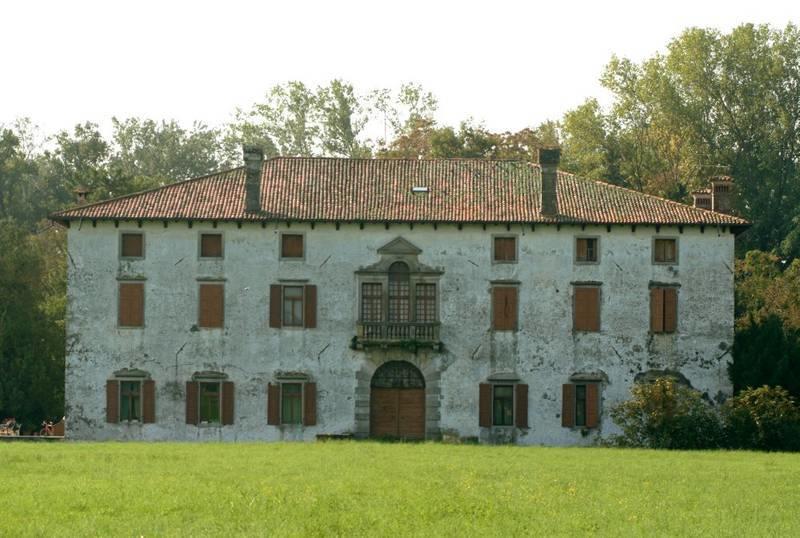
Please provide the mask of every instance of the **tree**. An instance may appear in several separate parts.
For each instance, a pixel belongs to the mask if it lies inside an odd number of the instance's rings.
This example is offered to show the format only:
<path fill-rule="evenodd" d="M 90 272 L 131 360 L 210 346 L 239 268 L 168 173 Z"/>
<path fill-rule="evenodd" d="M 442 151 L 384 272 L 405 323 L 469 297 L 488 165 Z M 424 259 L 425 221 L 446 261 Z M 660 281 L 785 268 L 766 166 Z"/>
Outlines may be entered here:
<path fill-rule="evenodd" d="M 368 118 L 360 101 L 356 95 L 352 85 L 337 79 L 332 81 L 327 87 L 320 87 L 317 93 L 317 102 L 319 117 L 322 150 L 324 154 L 339 157 L 348 157 L 352 158 L 369 157 L 371 153 L 370 148 L 360 138 Z"/>

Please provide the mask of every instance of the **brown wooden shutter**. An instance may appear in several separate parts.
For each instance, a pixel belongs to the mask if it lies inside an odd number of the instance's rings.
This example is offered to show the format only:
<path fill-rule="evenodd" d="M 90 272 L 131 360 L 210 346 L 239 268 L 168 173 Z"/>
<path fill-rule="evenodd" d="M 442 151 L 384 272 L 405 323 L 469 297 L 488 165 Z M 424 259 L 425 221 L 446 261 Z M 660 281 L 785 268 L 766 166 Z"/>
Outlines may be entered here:
<path fill-rule="evenodd" d="M 493 295 L 493 330 L 515 330 L 517 326 L 517 288 L 513 287 L 496 287 L 492 289 Z"/>
<path fill-rule="evenodd" d="M 311 426 L 316 425 L 316 410 L 317 390 L 316 383 L 312 382 L 308 382 L 304 384 L 304 395 L 303 424 L 306 426 Z"/>
<path fill-rule="evenodd" d="M 307 328 L 316 328 L 317 322 L 317 285 L 306 285 L 304 292 L 304 326 Z"/>
<path fill-rule="evenodd" d="M 268 384 L 268 391 L 267 414 L 267 421 L 269 425 L 280 425 L 280 384 Z"/>
<path fill-rule="evenodd" d="M 155 384 L 154 380 L 149 379 L 142 381 L 142 409 L 143 423 L 155 423 Z"/>
<path fill-rule="evenodd" d="M 106 399 L 107 423 L 119 423 L 119 382 L 116 380 L 108 380 L 106 384 Z"/>
<path fill-rule="evenodd" d="M 479 385 L 479 427 L 491 427 L 492 423 L 492 385 L 490 384 L 483 383 Z"/>
<path fill-rule="evenodd" d="M 564 384 L 562 387 L 562 427 L 573 427 L 575 424 L 575 384 Z"/>
<path fill-rule="evenodd" d="M 198 423 L 198 383 L 193 381 L 188 381 L 186 384 L 186 423 L 197 425 Z"/>
<path fill-rule="evenodd" d="M 574 329 L 577 331 L 585 331 L 596 332 L 600 330 L 600 287 L 576 287 L 574 290 Z"/>
<path fill-rule="evenodd" d="M 515 425 L 520 428 L 528 428 L 528 384 L 517 384 L 515 387 L 516 405 L 515 414 Z"/>
<path fill-rule="evenodd" d="M 282 294 L 282 285 L 270 285 L 269 308 L 269 326 L 273 328 L 281 328 Z"/>
<path fill-rule="evenodd" d="M 221 328 L 224 324 L 224 286 L 219 284 L 201 284 L 199 290 L 199 315 L 198 326 L 208 328 Z"/>
<path fill-rule="evenodd" d="M 144 256 L 143 247 L 143 234 L 137 233 L 123 233 L 121 241 L 121 256 L 124 257 L 140 258 Z"/>
<path fill-rule="evenodd" d="M 663 315 L 664 311 L 663 307 L 664 303 L 664 293 L 662 288 L 651 288 L 650 293 L 650 330 L 654 333 L 661 333 L 664 329 L 664 319 Z"/>
<path fill-rule="evenodd" d="M 118 323 L 120 327 L 142 327 L 144 324 L 144 284 L 139 282 L 133 283 L 119 283 L 119 302 Z"/>
<path fill-rule="evenodd" d="M 201 234 L 201 257 L 222 257 L 222 234 Z"/>
<path fill-rule="evenodd" d="M 230 425 L 234 424 L 234 383 L 230 381 L 226 381 L 222 383 L 222 425 Z"/>
<path fill-rule="evenodd" d="M 576 240 L 576 261 L 588 261 L 588 240 L 580 238 Z"/>
<path fill-rule="evenodd" d="M 303 258 L 303 236 L 300 234 L 282 234 L 282 257 L 293 258 Z"/>
<path fill-rule="evenodd" d="M 596 428 L 599 424 L 599 407 L 600 403 L 599 398 L 599 384 L 595 383 L 586 383 L 586 428 Z"/>
<path fill-rule="evenodd" d="M 669 333 L 674 333 L 677 329 L 677 289 L 673 288 L 666 288 L 663 290 L 664 294 L 664 332 Z"/>

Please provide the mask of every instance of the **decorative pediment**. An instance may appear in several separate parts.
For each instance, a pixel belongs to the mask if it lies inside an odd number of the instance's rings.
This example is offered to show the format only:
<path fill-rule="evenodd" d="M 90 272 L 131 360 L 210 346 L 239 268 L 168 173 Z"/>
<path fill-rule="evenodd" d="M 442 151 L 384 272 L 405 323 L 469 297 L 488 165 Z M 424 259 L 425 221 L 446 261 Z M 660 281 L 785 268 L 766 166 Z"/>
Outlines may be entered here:
<path fill-rule="evenodd" d="M 399 236 L 377 250 L 378 254 L 383 255 L 387 254 L 392 255 L 411 255 L 415 256 L 420 254 L 423 251 L 402 237 Z"/>
<path fill-rule="evenodd" d="M 401 261 L 407 264 L 411 273 L 433 275 L 440 275 L 444 273 L 443 268 L 436 268 L 425 265 L 418 260 L 418 256 L 422 253 L 421 249 L 402 237 L 397 237 L 376 251 L 381 256 L 378 262 L 368 266 L 360 268 L 357 274 L 370 273 L 387 273 L 390 265 L 394 262 Z"/>

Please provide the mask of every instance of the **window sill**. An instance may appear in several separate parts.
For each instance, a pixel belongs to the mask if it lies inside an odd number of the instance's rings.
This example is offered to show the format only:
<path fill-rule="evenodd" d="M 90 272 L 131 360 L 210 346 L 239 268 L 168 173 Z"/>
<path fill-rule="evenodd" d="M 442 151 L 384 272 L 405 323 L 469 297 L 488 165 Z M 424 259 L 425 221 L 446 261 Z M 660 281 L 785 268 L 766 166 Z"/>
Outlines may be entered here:
<path fill-rule="evenodd" d="M 590 265 L 598 265 L 601 263 L 598 261 L 576 261 L 578 260 L 574 261 L 574 265 L 583 266 Z"/>

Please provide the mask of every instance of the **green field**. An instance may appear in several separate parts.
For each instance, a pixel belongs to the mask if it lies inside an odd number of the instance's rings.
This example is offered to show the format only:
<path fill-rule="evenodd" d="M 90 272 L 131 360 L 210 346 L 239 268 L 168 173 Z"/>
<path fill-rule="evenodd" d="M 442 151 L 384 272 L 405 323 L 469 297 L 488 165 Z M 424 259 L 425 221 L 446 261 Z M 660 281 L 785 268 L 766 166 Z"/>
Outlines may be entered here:
<path fill-rule="evenodd" d="M 679 452 L 586 448 L 571 449 L 345 442 L 307 444 L 0 443 L 0 464 L 5 480 L 0 495 L 0 535 L 129 536 L 194 535 L 625 535 L 800 536 L 800 455 L 735 452 Z"/>

